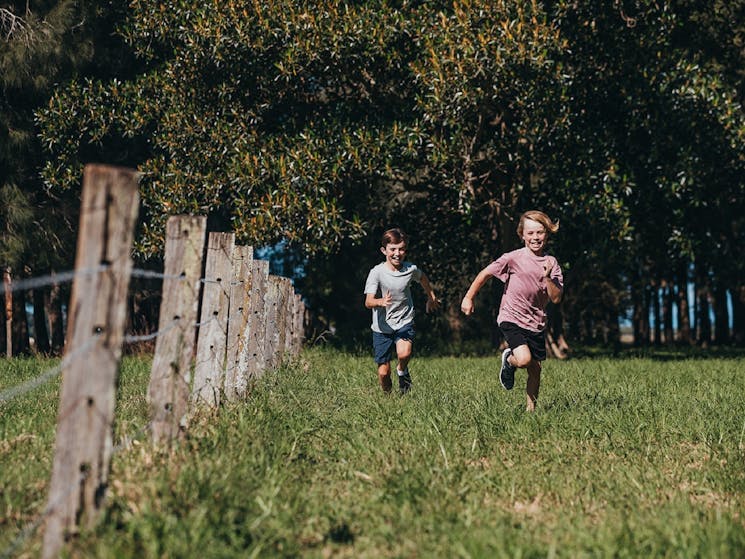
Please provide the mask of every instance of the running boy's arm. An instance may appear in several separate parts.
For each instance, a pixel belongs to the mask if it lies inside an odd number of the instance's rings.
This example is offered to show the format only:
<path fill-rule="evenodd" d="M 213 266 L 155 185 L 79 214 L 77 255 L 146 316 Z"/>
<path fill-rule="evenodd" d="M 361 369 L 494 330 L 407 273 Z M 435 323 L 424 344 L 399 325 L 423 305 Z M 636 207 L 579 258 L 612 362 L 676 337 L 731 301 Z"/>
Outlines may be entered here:
<path fill-rule="evenodd" d="M 378 307 L 385 307 L 391 305 L 391 294 L 389 290 L 380 298 L 376 298 L 374 293 L 367 293 L 365 300 L 365 308 L 372 309 Z"/>
<path fill-rule="evenodd" d="M 425 308 L 427 313 L 438 309 L 440 302 L 437 298 L 433 289 L 426 275 L 423 272 L 420 279 L 420 282 L 427 296 L 426 304 Z"/>
<path fill-rule="evenodd" d="M 469 315 L 473 313 L 474 311 L 473 299 L 489 278 L 492 277 L 492 273 L 486 268 L 481 270 L 473 281 L 462 301 L 461 305 L 461 309 L 464 314 Z"/>
<path fill-rule="evenodd" d="M 552 270 L 552 266 L 544 266 L 544 277 L 546 281 L 547 291 L 548 296 L 552 303 L 557 304 L 562 300 L 563 290 L 559 283 L 551 277 Z"/>

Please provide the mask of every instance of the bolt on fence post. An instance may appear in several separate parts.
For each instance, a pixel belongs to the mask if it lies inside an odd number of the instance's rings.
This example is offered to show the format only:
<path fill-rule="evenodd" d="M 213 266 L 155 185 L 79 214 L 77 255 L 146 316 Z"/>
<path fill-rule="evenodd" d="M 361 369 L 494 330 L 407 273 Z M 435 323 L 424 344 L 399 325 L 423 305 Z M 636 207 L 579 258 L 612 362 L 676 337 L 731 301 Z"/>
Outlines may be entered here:
<path fill-rule="evenodd" d="M 43 558 L 57 557 L 66 539 L 78 531 L 78 521 L 88 528 L 92 527 L 102 509 L 107 485 L 112 447 L 112 431 L 116 384 L 121 356 L 126 314 L 126 300 L 132 267 L 131 252 L 133 233 L 139 205 L 138 174 L 135 170 L 99 165 L 86 165 L 84 172 L 80 221 L 75 264 L 76 276 L 73 284 L 68 316 L 66 355 L 71 360 L 63 366 L 54 459 L 46 514 L 47 518 L 43 544 Z"/>
<path fill-rule="evenodd" d="M 191 392 L 191 371 L 196 339 L 195 327 L 198 310 L 201 277 L 206 237 L 206 216 L 171 216 L 166 224 L 166 237 L 163 287 L 158 330 L 161 334 L 157 337 L 148 391 L 148 400 L 151 412 L 153 441 L 157 443 L 170 440 L 182 434 L 187 418 L 189 399 Z"/>

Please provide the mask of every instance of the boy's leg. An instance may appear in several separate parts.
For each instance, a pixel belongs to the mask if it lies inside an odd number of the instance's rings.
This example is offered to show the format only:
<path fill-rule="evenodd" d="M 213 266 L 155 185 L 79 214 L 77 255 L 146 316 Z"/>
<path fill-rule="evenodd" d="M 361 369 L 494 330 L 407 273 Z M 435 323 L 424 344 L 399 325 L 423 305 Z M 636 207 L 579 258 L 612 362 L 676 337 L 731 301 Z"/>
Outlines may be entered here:
<path fill-rule="evenodd" d="M 541 363 L 533 358 L 528 345 L 522 345 L 513 350 L 513 354 L 508 358 L 509 362 L 517 367 L 526 369 L 528 374 L 526 388 L 527 402 L 526 409 L 529 411 L 534 411 L 540 387 Z"/>
<path fill-rule="evenodd" d="M 527 379 L 526 391 L 527 399 L 526 410 L 531 412 L 535 410 L 535 407 L 539 393 L 540 385 L 540 379 L 542 367 L 540 361 L 532 360 L 527 367 L 528 378 Z"/>
<path fill-rule="evenodd" d="M 408 364 L 412 356 L 413 344 L 411 340 L 405 339 L 400 339 L 396 341 L 396 350 L 398 362 L 397 370 L 406 372 Z"/>
<path fill-rule="evenodd" d="M 399 382 L 399 387 L 401 394 L 411 391 L 412 381 L 408 369 L 408 364 L 411 358 L 413 349 L 413 344 L 411 340 L 407 339 L 399 339 L 396 343 L 396 349 L 398 361 L 397 368 L 397 374 Z"/>
<path fill-rule="evenodd" d="M 392 385 L 391 372 L 390 362 L 386 363 L 378 364 L 378 376 L 380 385 L 383 391 L 387 393 L 390 393 L 392 389 Z"/>
<path fill-rule="evenodd" d="M 508 362 L 515 367 L 520 368 L 525 368 L 534 360 L 528 345 L 524 344 L 512 349 L 512 354 L 508 358 Z"/>
<path fill-rule="evenodd" d="M 392 389 L 391 368 L 390 363 L 392 356 L 392 352 L 394 345 L 393 336 L 377 332 L 373 332 L 373 346 L 375 361 L 377 365 L 377 372 L 380 386 L 384 392 L 389 393 Z"/>

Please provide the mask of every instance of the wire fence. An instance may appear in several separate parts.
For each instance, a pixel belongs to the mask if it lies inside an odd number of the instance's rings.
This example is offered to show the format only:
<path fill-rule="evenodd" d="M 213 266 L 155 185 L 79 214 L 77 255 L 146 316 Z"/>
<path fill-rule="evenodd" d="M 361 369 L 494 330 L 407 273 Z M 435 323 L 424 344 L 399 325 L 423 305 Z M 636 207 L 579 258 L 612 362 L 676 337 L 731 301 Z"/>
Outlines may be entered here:
<path fill-rule="evenodd" d="M 245 247 L 235 247 L 235 254 L 230 253 L 221 273 L 213 273 L 209 265 L 201 278 L 187 273 L 170 273 L 134 268 L 129 271 L 129 278 L 153 280 L 169 281 L 168 291 L 161 291 L 161 317 L 173 316 L 167 323 L 163 318 L 158 331 L 142 334 L 122 334 L 117 337 L 111 325 L 97 323 L 98 318 L 90 318 L 93 333 L 83 340 L 73 332 L 68 331 L 65 354 L 57 364 L 21 383 L 0 392 L 0 408 L 25 395 L 60 375 L 75 374 L 96 360 L 96 351 L 116 352 L 116 347 L 107 346 L 111 339 L 118 339 L 121 346 L 156 340 L 177 339 L 179 343 L 163 350 L 171 352 L 164 356 L 157 353 L 160 343 L 156 345 L 148 397 L 156 400 L 150 408 L 169 410 L 168 422 L 180 422 L 175 411 L 179 402 L 157 402 L 157 369 L 159 359 L 169 365 L 169 378 L 180 378 L 171 370 L 181 354 L 190 356 L 186 368 L 194 367 L 194 385 L 190 396 L 193 402 L 210 403 L 195 397 L 200 391 L 215 394 L 231 391 L 240 392 L 240 387 L 254 371 L 227 374 L 229 369 L 251 362 L 246 356 L 252 351 L 254 366 L 261 368 L 277 367 L 285 353 L 297 353 L 301 347 L 305 308 L 299 296 L 294 294 L 289 280 L 269 276 L 267 262 L 247 260 L 242 269 L 250 271 L 248 276 L 237 275 L 237 261 L 246 255 Z M 86 506 L 82 498 L 71 499 L 72 494 L 91 481 L 88 470 L 77 469 L 74 479 L 51 481 L 49 498 L 45 509 L 22 528 L 0 557 L 10 557 L 21 549 L 44 523 L 70 511 L 63 511 L 72 500 L 77 508 Z M 118 271 L 106 264 L 16 281 L 1 289 L 6 293 L 43 288 L 81 279 L 93 285 L 96 273 L 115 277 Z M 149 432 L 155 443 L 173 435 L 163 428 L 163 419 L 154 414 L 146 425 L 131 435 L 125 435 L 102 462 L 108 467 L 111 457 L 129 447 L 134 440 Z M 66 413 L 59 413 L 57 437 L 61 436 L 64 422 L 74 421 L 76 409 L 83 405 L 91 406 L 100 396 L 82 392 L 66 404 Z M 200 367 L 214 367 L 220 360 L 225 385 L 207 383 L 197 387 Z M 181 288 L 200 300 L 181 296 L 183 308 L 166 308 L 166 300 Z M 48 526 L 44 542 L 44 556 L 56 556 L 62 544 L 47 544 Z M 203 334 L 209 337 L 200 353 L 201 331 L 209 325 Z M 100 414 L 99 420 L 110 425 L 113 419 Z M 194 349 L 183 351 L 186 343 L 191 343 Z M 229 387 L 226 383 L 229 375 L 235 384 Z M 201 272 L 201 257 L 194 264 Z M 227 282 L 227 269 L 235 270 Z M 204 294 L 215 289 L 211 300 Z M 95 294 L 85 293 L 81 297 L 92 298 Z M 173 339 L 173 330 L 182 333 Z M 215 361 L 215 355 L 221 352 L 222 357 Z M 191 377 L 182 373 L 180 380 Z M 227 357 L 232 350 L 232 364 Z M 218 404 L 220 399 L 216 398 L 211 403 Z M 198 307 L 202 315 L 195 315 Z M 188 333 L 196 329 L 196 336 Z"/>

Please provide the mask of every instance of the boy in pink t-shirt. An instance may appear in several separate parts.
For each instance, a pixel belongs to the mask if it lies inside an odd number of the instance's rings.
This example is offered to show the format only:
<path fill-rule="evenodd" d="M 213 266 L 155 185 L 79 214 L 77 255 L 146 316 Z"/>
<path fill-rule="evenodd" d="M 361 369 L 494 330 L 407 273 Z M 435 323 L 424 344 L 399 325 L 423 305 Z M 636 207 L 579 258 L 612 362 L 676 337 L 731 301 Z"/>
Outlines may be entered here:
<path fill-rule="evenodd" d="M 461 309 L 467 316 L 474 312 L 473 298 L 492 275 L 505 283 L 497 321 L 509 346 L 503 353 L 500 381 L 507 390 L 513 389 L 515 368 L 526 368 L 528 375 L 526 390 L 528 411 L 534 411 L 540 386 L 541 362 L 546 359 L 545 340 L 545 329 L 546 323 L 545 308 L 549 301 L 559 304 L 563 291 L 563 273 L 555 257 L 545 254 L 545 248 L 549 235 L 558 231 L 558 226 L 543 212 L 532 210 L 521 215 L 517 230 L 518 235 L 524 242 L 524 247 L 504 254 L 483 269 L 475 278 L 462 301 Z"/>

